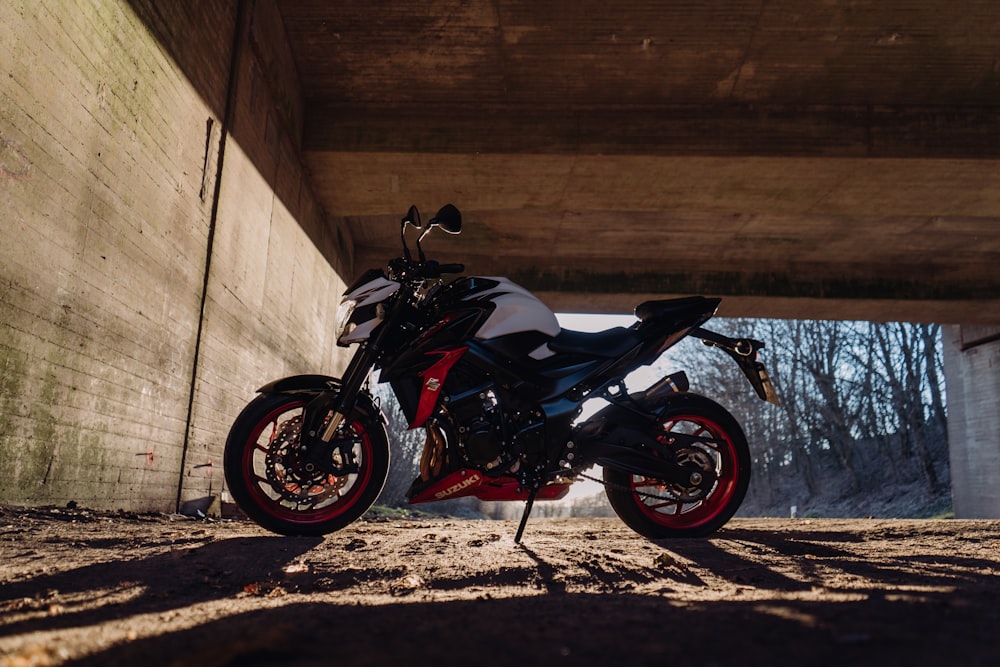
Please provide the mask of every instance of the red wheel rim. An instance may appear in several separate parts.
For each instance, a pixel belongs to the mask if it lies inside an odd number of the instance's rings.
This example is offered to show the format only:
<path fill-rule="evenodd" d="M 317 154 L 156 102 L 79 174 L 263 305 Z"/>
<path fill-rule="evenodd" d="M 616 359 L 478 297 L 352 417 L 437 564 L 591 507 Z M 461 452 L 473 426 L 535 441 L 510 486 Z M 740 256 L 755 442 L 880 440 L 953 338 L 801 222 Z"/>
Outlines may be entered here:
<path fill-rule="evenodd" d="M 716 442 L 700 442 L 695 455 L 701 460 L 711 464 L 717 477 L 715 484 L 708 492 L 693 498 L 677 493 L 673 486 L 658 479 L 637 475 L 631 476 L 631 486 L 635 503 L 646 516 L 657 524 L 674 529 L 695 528 L 715 520 L 725 509 L 738 488 L 737 450 L 729 434 L 716 423 L 700 415 L 683 415 L 672 418 L 664 424 L 664 430 L 674 432 L 679 430 L 689 435 L 699 436 Z"/>
<path fill-rule="evenodd" d="M 244 484 L 256 505 L 274 518 L 303 525 L 325 522 L 340 516 L 352 507 L 367 487 L 372 475 L 371 459 L 374 454 L 370 438 L 362 423 L 355 421 L 349 426 L 361 440 L 360 445 L 355 445 L 354 454 L 359 463 L 360 472 L 339 477 L 328 476 L 329 485 L 311 484 L 307 489 L 298 484 L 297 490 L 307 499 L 314 499 L 324 494 L 330 494 L 322 502 L 296 503 L 285 499 L 268 476 L 266 459 L 282 426 L 301 416 L 304 402 L 299 401 L 284 404 L 276 408 L 260 421 L 251 434 L 243 453 L 241 468 Z M 291 490 L 294 482 L 286 482 L 286 490 Z"/>

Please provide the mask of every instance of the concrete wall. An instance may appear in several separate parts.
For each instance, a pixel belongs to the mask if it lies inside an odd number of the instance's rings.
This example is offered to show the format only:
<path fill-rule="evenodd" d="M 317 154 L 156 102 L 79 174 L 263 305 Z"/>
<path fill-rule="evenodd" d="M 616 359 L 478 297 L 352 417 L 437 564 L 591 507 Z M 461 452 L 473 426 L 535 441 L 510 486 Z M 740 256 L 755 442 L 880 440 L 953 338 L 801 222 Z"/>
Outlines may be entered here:
<path fill-rule="evenodd" d="M 960 518 L 1000 518 L 1000 400 L 1000 327 L 972 326 L 949 326 L 943 332 L 948 402 L 948 432 L 952 490 L 955 517 Z"/>
<path fill-rule="evenodd" d="M 343 365 L 328 334 L 351 243 L 344 231 L 328 228 L 297 157 L 302 98 L 272 0 L 244 2 L 69 0 L 0 2 L 0 200 L 0 502 L 35 504 L 76 502 L 96 509 L 169 510 L 193 500 L 205 506 L 222 492 L 221 452 L 228 426 L 258 385 L 276 376 L 298 372 L 338 372 Z"/>

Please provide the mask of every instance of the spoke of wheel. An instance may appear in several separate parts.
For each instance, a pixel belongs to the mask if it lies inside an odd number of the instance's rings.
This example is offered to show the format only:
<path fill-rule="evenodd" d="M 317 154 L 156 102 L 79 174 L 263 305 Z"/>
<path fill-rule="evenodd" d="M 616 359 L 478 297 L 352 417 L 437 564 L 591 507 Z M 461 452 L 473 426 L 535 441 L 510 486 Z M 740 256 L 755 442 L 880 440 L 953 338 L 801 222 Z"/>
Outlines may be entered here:
<path fill-rule="evenodd" d="M 705 426 L 702 426 L 694 432 L 691 436 L 704 436 L 701 443 L 713 451 L 721 454 L 723 442 L 712 442 L 718 440 L 722 440 L 722 438 L 717 436 Z"/>
<path fill-rule="evenodd" d="M 672 506 L 676 506 L 677 510 L 673 514 L 680 514 L 680 507 L 681 503 L 678 501 L 669 500 L 659 503 L 647 504 L 646 507 L 652 510 L 656 510 L 667 507 Z"/>
<path fill-rule="evenodd" d="M 271 431 L 267 439 L 266 444 L 260 444 L 259 439 L 254 444 L 254 448 L 265 452 L 269 452 L 278 434 L 278 429 L 277 420 L 271 422 Z"/>

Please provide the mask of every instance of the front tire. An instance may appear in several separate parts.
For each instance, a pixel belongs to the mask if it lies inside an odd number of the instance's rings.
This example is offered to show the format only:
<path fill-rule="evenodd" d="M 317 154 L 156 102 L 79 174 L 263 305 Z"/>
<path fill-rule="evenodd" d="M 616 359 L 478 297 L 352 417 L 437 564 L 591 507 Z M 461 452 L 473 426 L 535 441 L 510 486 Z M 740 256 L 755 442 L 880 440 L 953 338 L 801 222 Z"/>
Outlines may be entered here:
<path fill-rule="evenodd" d="M 670 432 L 678 432 L 704 439 L 683 447 L 679 453 L 686 461 L 714 474 L 717 479 L 710 489 L 688 488 L 648 476 L 638 475 L 604 466 L 604 478 L 608 499 L 616 514 L 633 530 L 651 539 L 706 536 L 716 531 L 733 516 L 744 499 L 750 479 L 751 459 L 745 435 L 736 420 L 720 405 L 700 395 L 686 393 L 671 397 L 669 406 L 662 414 L 662 430 L 655 435 L 663 442 L 669 442 Z"/>
<path fill-rule="evenodd" d="M 224 456 L 224 469 L 228 489 L 238 506 L 254 521 L 270 531 L 285 535 L 322 535 L 341 529 L 356 520 L 375 502 L 386 480 L 389 461 L 388 441 L 384 427 L 377 419 L 356 412 L 349 417 L 341 428 L 344 436 L 357 438 L 351 454 L 358 465 L 358 471 L 338 476 L 323 472 L 306 473 L 304 466 L 299 466 L 299 434 L 308 395 L 264 394 L 250 402 L 235 421 L 227 440 Z"/>

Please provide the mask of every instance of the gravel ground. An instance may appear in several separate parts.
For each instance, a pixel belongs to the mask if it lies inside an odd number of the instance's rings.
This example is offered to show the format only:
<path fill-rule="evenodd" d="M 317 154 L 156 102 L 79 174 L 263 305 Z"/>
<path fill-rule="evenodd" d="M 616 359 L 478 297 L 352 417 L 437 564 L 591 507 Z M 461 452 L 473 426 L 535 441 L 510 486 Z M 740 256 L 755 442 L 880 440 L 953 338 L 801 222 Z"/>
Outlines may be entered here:
<path fill-rule="evenodd" d="M 531 519 L 521 545 L 513 544 L 514 522 L 421 517 L 363 520 L 325 539 L 276 537 L 245 521 L 194 520 L 174 515 L 105 514 L 80 509 L 0 507 L 0 667 L 70 664 L 117 665 L 606 665 L 637 664 L 756 665 L 761 664 L 1000 665 L 1000 521 L 919 520 L 737 519 L 709 539 L 652 542 L 636 535 L 616 519 Z"/>

